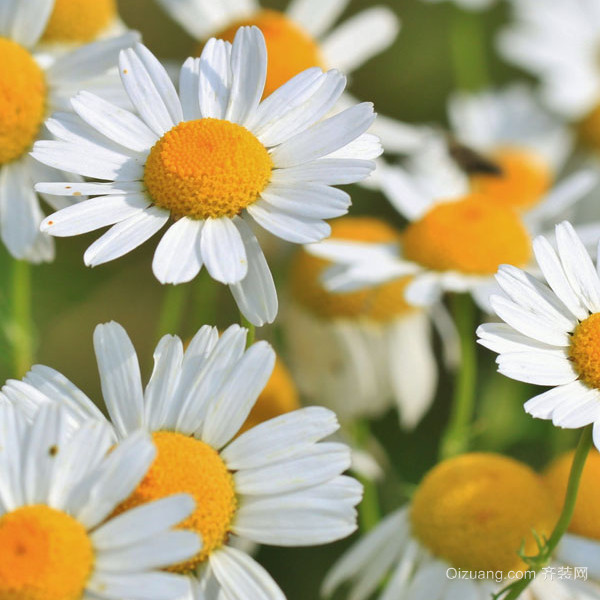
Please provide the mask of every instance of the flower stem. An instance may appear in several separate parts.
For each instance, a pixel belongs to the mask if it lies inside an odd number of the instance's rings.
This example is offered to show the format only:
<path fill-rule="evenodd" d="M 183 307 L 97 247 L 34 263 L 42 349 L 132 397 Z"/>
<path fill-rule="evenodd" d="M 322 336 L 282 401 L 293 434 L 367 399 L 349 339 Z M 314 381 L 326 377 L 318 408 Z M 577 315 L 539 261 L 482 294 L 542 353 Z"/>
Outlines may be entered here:
<path fill-rule="evenodd" d="M 189 289 L 189 286 L 181 284 L 179 285 L 170 285 L 166 286 L 156 332 L 156 340 L 167 334 L 178 334 L 180 329 Z"/>
<path fill-rule="evenodd" d="M 360 532 L 364 534 L 375 527 L 379 523 L 381 516 L 379 503 L 377 486 L 375 482 L 368 478 L 357 474 L 356 477 L 363 486 L 364 491 L 362 500 L 358 507 L 359 515 L 359 524 Z M 354 440 L 356 445 L 359 449 L 363 449 L 367 444 L 371 434 L 368 421 L 365 419 L 361 420 L 357 420 L 354 427 Z"/>
<path fill-rule="evenodd" d="M 440 445 L 440 459 L 446 459 L 467 451 L 470 439 L 470 430 L 474 412 L 476 379 L 476 357 L 475 326 L 476 308 L 469 294 L 454 294 L 451 299 L 454 319 L 459 335 L 461 354 L 460 368 L 456 376 L 450 419 Z"/>
<path fill-rule="evenodd" d="M 13 349 L 13 366 L 16 377 L 20 378 L 31 368 L 33 361 L 33 327 L 31 297 L 31 265 L 26 261 L 20 261 L 14 260 L 13 265 L 11 285 L 12 289 L 11 308 L 12 317 L 11 330 L 11 337 Z"/>
<path fill-rule="evenodd" d="M 528 562 L 535 571 L 540 570 L 550 561 L 555 550 L 563 536 L 567 531 L 574 512 L 581 478 L 587 457 L 593 445 L 593 439 L 592 435 L 593 425 L 588 425 L 583 430 L 572 462 L 565 499 L 560 516 L 551 535 L 539 552 L 537 556 L 528 558 Z M 506 593 L 503 600 L 516 600 L 527 587 L 533 578 L 524 577 L 501 591 L 497 598 Z"/>
<path fill-rule="evenodd" d="M 248 330 L 248 333 L 246 347 L 248 348 L 254 343 L 255 339 L 255 327 L 240 311 L 240 325 Z"/>

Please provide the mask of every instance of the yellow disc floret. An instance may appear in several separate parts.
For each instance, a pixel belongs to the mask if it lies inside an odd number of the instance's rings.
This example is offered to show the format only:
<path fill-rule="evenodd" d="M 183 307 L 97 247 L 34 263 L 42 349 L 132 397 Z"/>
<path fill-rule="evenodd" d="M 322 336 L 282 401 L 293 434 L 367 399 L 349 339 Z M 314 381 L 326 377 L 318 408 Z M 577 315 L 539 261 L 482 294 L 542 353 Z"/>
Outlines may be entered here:
<path fill-rule="evenodd" d="M 259 12 L 251 18 L 237 22 L 215 37 L 232 42 L 239 27 L 253 25 L 261 29 L 266 41 L 268 65 L 264 96 L 266 97 L 297 74 L 311 67 L 325 67 L 319 47 L 310 35 L 281 12 L 270 10 L 265 10 Z"/>
<path fill-rule="evenodd" d="M 572 336 L 569 350 L 569 354 L 580 380 L 591 387 L 600 388 L 600 313 L 595 313 L 580 323 L 576 328 Z"/>
<path fill-rule="evenodd" d="M 178 493 L 189 493 L 196 501 L 196 510 L 177 527 L 197 532 L 202 536 L 203 547 L 200 553 L 188 561 L 169 569 L 179 572 L 189 571 L 209 556 L 212 551 L 220 547 L 226 542 L 237 504 L 233 480 L 232 476 L 217 451 L 203 442 L 176 432 L 161 431 L 153 433 L 153 440 L 157 449 L 157 456 L 145 477 L 130 497 L 117 508 L 118 513 L 142 504 Z"/>
<path fill-rule="evenodd" d="M 600 540 L 600 504 L 598 500 L 600 496 L 600 453 L 593 449 L 587 457 L 578 491 L 574 513 L 569 526 L 569 532 L 582 536 Z M 556 503 L 557 510 L 561 509 L 564 503 L 570 471 L 574 456 L 574 452 L 567 452 L 554 461 L 546 471 L 544 475 L 544 480 L 548 486 Z"/>
<path fill-rule="evenodd" d="M 18 158 L 28 150 L 34 142 L 44 118 L 46 103 L 46 86 L 44 74 L 30 53 L 24 48 L 11 40 L 0 37 L 0 55 L 1 59 L 0 76 L 0 165 Z"/>
<path fill-rule="evenodd" d="M 94 557 L 93 548 L 84 526 L 67 514 L 44 505 L 33 505 L 19 508 L 0 517 L 0 599 L 5 600 L 79 600 L 82 596 L 93 567 Z"/>
<path fill-rule="evenodd" d="M 251 411 L 243 426 L 240 430 L 240 434 L 256 426 L 263 422 L 289 412 L 301 408 L 298 392 L 295 384 L 289 371 L 281 359 L 277 357 L 274 369 L 268 382 Z"/>
<path fill-rule="evenodd" d="M 457 568 L 473 571 L 502 571 L 507 578 L 510 570 L 519 571 L 526 569 L 517 552 L 524 543 L 525 554 L 532 555 L 537 551 L 532 529 L 541 537 L 550 534 L 558 514 L 548 491 L 539 476 L 528 467 L 512 459 L 495 454 L 473 453 L 444 461 L 427 474 L 413 498 L 411 512 L 411 521 L 414 534 L 433 554 Z"/>
<path fill-rule="evenodd" d="M 437 204 L 419 220 L 414 222 L 407 227 L 403 235 L 403 248 L 405 257 L 427 268 L 437 271 L 455 271 L 470 275 L 490 275 L 496 272 L 499 265 L 505 263 L 521 267 L 527 263 L 531 254 L 531 242 L 527 231 L 516 212 L 512 208 L 488 202 L 483 195 L 471 194 L 459 200 Z"/>
<path fill-rule="evenodd" d="M 374 287 L 346 293 L 330 292 L 324 288 L 321 279 L 324 270 L 331 264 L 327 261 L 313 256 L 300 249 L 293 261 L 291 271 L 291 290 L 294 299 L 319 317 L 328 319 L 335 318 L 364 318 L 382 322 L 388 321 L 398 316 L 416 310 L 405 302 L 404 290 L 410 281 L 410 277 L 403 277 Z M 369 217 L 345 217 L 332 222 L 332 239 L 336 239 L 372 243 L 398 244 L 400 240 L 399 232 L 381 220 Z"/>
<path fill-rule="evenodd" d="M 526 209 L 538 204 L 549 189 L 552 183 L 552 173 L 548 164 L 537 155 L 530 151 L 514 148 L 505 148 L 493 153 L 492 158 L 503 172 L 499 175 L 475 175 L 470 179 L 474 190 L 485 195 L 490 200 L 501 205 L 512 206 L 518 209 Z"/>
<path fill-rule="evenodd" d="M 117 14 L 116 0 L 54 0 L 54 7 L 42 38 L 43 41 L 53 43 L 83 43 L 93 41 L 104 29 L 108 27 Z"/>
<path fill-rule="evenodd" d="M 169 210 L 175 218 L 185 216 L 197 219 L 232 217 L 254 202 L 269 182 L 273 163 L 266 149 L 251 132 L 239 125 L 225 120 L 207 118 L 181 123 L 170 130 L 154 145 L 146 161 L 144 180 L 147 189 L 156 205 Z"/>

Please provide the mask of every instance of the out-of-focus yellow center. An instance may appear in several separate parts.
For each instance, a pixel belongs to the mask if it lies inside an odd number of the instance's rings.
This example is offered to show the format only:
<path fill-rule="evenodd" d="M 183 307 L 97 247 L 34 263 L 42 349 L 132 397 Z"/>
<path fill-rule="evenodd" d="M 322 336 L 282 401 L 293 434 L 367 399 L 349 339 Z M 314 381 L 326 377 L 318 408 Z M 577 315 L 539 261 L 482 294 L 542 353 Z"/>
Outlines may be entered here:
<path fill-rule="evenodd" d="M 277 357 L 274 369 L 268 382 L 251 411 L 243 426 L 240 430 L 240 434 L 266 421 L 286 413 L 299 409 L 301 407 L 297 389 L 291 375 L 281 359 Z"/>
<path fill-rule="evenodd" d="M 480 174 L 472 176 L 471 181 L 473 190 L 485 195 L 488 199 L 501 205 L 510 206 L 520 209 L 527 209 L 537 204 L 547 192 L 552 184 L 553 176 L 548 164 L 536 154 L 526 150 L 514 148 L 503 148 L 493 154 L 492 158 L 502 170 L 502 174 L 497 176 Z"/>
<path fill-rule="evenodd" d="M 580 380 L 591 387 L 600 388 L 600 313 L 595 313 L 580 323 L 576 328 L 571 338 L 571 342 L 569 350 L 569 354 Z"/>
<path fill-rule="evenodd" d="M 155 204 L 170 211 L 175 218 L 185 216 L 197 219 L 232 217 L 254 202 L 269 182 L 273 163 L 267 150 L 250 131 L 240 125 L 224 120 L 207 118 L 178 124 L 165 134 L 152 148 L 145 166 L 144 182 Z"/>
<path fill-rule="evenodd" d="M 46 85 L 43 72 L 29 52 L 24 48 L 11 40 L 0 37 L 0 165 L 4 164 L 18 158 L 31 147 L 37 135 L 44 118 L 46 102 Z"/>
<path fill-rule="evenodd" d="M 80 600 L 93 567 L 94 559 L 93 547 L 83 525 L 67 514 L 44 505 L 33 505 L 19 508 L 0 517 L 0 599 L 5 600 Z"/>
<path fill-rule="evenodd" d="M 499 265 L 505 263 L 523 267 L 529 260 L 531 253 L 531 241 L 527 231 L 514 209 L 487 201 L 483 195 L 471 194 L 459 200 L 437 204 L 419 220 L 410 224 L 403 233 L 403 250 L 406 258 L 432 270 L 439 271 L 454 271 L 471 275 L 490 275 L 496 272 Z"/>
<path fill-rule="evenodd" d="M 54 0 L 54 7 L 42 38 L 44 42 L 59 43 L 82 43 L 89 42 L 95 39 L 101 31 L 108 27 L 117 14 L 116 0 Z"/>
<path fill-rule="evenodd" d="M 153 440 L 157 448 L 157 456 L 145 477 L 130 497 L 117 508 L 117 514 L 145 503 L 178 493 L 189 493 L 196 501 L 196 510 L 177 526 L 181 529 L 191 530 L 202 535 L 203 545 L 201 552 L 191 559 L 168 569 L 177 572 L 187 572 L 206 559 L 215 550 L 226 542 L 232 521 L 237 507 L 237 503 L 232 475 L 216 450 L 203 442 L 180 433 L 168 431 L 153 432 Z"/>
<path fill-rule="evenodd" d="M 324 62 L 318 45 L 308 33 L 281 12 L 270 10 L 262 10 L 252 17 L 235 23 L 219 34 L 216 37 L 232 42 L 239 27 L 253 25 L 261 29 L 266 41 L 268 62 L 267 71 L 267 78 L 264 93 L 264 98 L 270 94 L 297 74 L 311 67 L 319 67 L 324 68 Z"/>
<path fill-rule="evenodd" d="M 292 263 L 290 284 L 293 298 L 317 316 L 324 319 L 345 318 L 364 318 L 382 322 L 388 321 L 400 315 L 416 310 L 405 301 L 404 295 L 405 289 L 410 281 L 409 277 L 399 278 L 388 283 L 352 292 L 344 293 L 330 292 L 323 287 L 321 280 L 324 270 L 331 265 L 328 261 L 315 257 L 300 249 Z M 379 219 L 368 217 L 345 217 L 332 222 L 332 239 L 346 240 L 370 243 L 398 244 L 401 236 L 394 228 Z"/>
<path fill-rule="evenodd" d="M 575 510 L 569 526 L 569 531 L 577 535 L 600 540 L 600 475 L 600 453 L 593 449 L 589 454 L 586 461 L 577 495 Z M 564 503 L 570 471 L 574 456 L 574 451 L 564 454 L 554 461 L 546 471 L 544 475 L 544 479 L 549 488 L 556 503 L 557 510 L 561 509 Z"/>
<path fill-rule="evenodd" d="M 414 534 L 432 553 L 458 568 L 476 571 L 482 570 L 503 571 L 507 577 L 509 570 L 522 571 L 526 567 L 517 554 L 523 543 L 526 554 L 535 554 L 536 545 L 532 529 L 540 536 L 549 535 L 558 515 L 549 493 L 539 476 L 528 467 L 512 459 L 495 454 L 473 453 L 443 461 L 427 474 L 412 499 L 411 520 Z"/>

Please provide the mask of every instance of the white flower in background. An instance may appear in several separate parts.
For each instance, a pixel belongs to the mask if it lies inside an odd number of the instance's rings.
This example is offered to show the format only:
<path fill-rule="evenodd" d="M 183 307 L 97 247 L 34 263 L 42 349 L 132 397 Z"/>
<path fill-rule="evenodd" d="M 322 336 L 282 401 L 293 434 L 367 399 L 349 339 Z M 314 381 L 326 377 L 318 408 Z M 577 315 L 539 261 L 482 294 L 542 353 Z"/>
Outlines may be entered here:
<path fill-rule="evenodd" d="M 356 528 L 356 507 L 362 496 L 362 487 L 354 479 L 341 475 L 350 465 L 350 449 L 344 444 L 320 441 L 339 429 L 335 415 L 325 408 L 313 407 L 296 410 L 267 421 L 237 436 L 270 376 L 276 358 L 266 341 L 257 342 L 245 351 L 247 331 L 234 324 L 219 337 L 217 328 L 205 326 L 197 333 L 184 353 L 181 339 L 166 335 L 156 347 L 154 371 L 144 391 L 137 356 L 128 336 L 119 324 L 98 325 L 94 338 L 104 399 L 113 425 L 115 439 L 123 439 L 138 428 L 151 432 L 158 454 L 147 475 L 121 508 L 135 507 L 174 493 L 189 493 L 196 501 L 196 511 L 181 525 L 202 535 L 203 551 L 175 569 L 190 576 L 196 600 L 214 600 L 222 597 L 279 600 L 285 597 L 266 571 L 248 555 L 236 548 L 241 541 L 280 546 L 307 546 L 331 542 L 351 534 Z M 74 420 L 97 411 L 91 400 L 62 375 L 47 367 L 35 366 L 23 382 L 9 381 L 3 390 L 5 397 L 16 404 L 25 395 L 38 405 L 56 401 L 70 410 Z M 107 421 L 99 413 L 95 420 Z"/>
<path fill-rule="evenodd" d="M 524 409 L 535 418 L 551 419 L 554 425 L 565 428 L 578 428 L 594 423 L 594 443 L 600 448 L 600 280 L 589 254 L 570 223 L 564 222 L 556 226 L 557 253 L 547 239 L 540 235 L 532 244 L 544 282 L 513 266 L 502 265 L 496 277 L 503 294 L 491 296 L 490 300 L 493 310 L 505 323 L 483 324 L 478 329 L 479 343 L 499 354 L 497 360 L 499 372 L 510 378 L 542 386 L 552 386 L 549 390 L 529 400 Z"/>
<path fill-rule="evenodd" d="M 328 596 L 345 583 L 349 584 L 348 600 L 365 600 L 382 587 L 378 600 L 485 600 L 513 581 L 516 573 L 527 569 L 518 554 L 523 545 L 526 554 L 536 554 L 537 548 L 532 529 L 541 536 L 550 534 L 558 514 L 550 494 L 537 474 L 527 466 L 512 459 L 495 454 L 471 453 L 447 460 L 439 464 L 428 473 L 418 487 L 409 506 L 392 513 L 380 522 L 377 527 L 356 543 L 331 569 L 323 584 L 323 595 Z M 520 597 L 530 600 L 537 581 Z M 470 577 L 462 578 L 459 572 L 472 573 Z M 539 596 L 540 600 L 556 597 L 549 595 Z M 577 600 L 574 596 L 566 596 L 564 600 Z M 549 586 L 556 593 L 557 586 Z"/>
<path fill-rule="evenodd" d="M 107 73 L 116 63 L 119 51 L 135 43 L 138 34 L 131 33 L 103 42 L 96 42 L 56 58 L 40 53 L 39 42 L 54 4 L 53 0 L 3 0 L 0 9 L 0 54 L 3 63 L 0 72 L 0 238 L 13 257 L 38 262 L 53 260 L 54 252 L 53 242 L 48 235 L 40 233 L 39 226 L 43 216 L 39 198 L 32 188 L 37 181 L 79 180 L 79 178 L 47 168 L 30 158 L 29 151 L 36 140 L 47 137 L 42 125 L 44 120 L 51 111 L 68 109 L 68 99 L 83 86 L 96 88 L 100 94 L 111 86 L 113 78 Z M 64 198 L 42 194 L 42 198 L 55 210 L 72 203 Z"/>
<path fill-rule="evenodd" d="M 373 57 L 390 47 L 396 38 L 400 27 L 399 18 L 386 6 L 375 6 L 359 12 L 334 28 L 335 23 L 352 0 L 291 0 L 285 12 L 264 8 L 255 0 L 158 0 L 159 4 L 189 33 L 201 43 L 212 37 L 232 41 L 238 28 L 243 25 L 259 26 L 265 37 L 268 54 L 268 69 L 264 95 L 267 96 L 300 72 L 310 67 L 319 67 L 325 70 L 334 68 L 348 75 Z M 388 152 L 411 152 L 420 142 L 421 134 L 418 128 L 379 115 L 369 131 L 377 135 Z M 341 97 L 338 107 L 349 107 L 358 101 L 347 93 Z"/>
<path fill-rule="evenodd" d="M 57 116 L 46 124 L 58 140 L 37 142 L 32 155 L 42 163 L 88 177 L 109 181 L 80 184 L 42 183 L 35 188 L 46 193 L 68 195 L 93 194 L 97 197 L 61 210 L 43 221 L 42 230 L 56 236 L 73 236 L 111 225 L 111 229 L 90 246 L 83 257 L 87 265 L 95 266 L 117 258 L 135 249 L 172 220 L 154 255 L 153 270 L 160 282 L 176 284 L 193 280 L 204 263 L 212 278 L 229 285 L 241 311 L 256 326 L 273 321 L 277 313 L 277 296 L 272 277 L 259 244 L 249 224 L 251 220 L 285 241 L 303 243 L 320 240 L 331 233 L 325 220 L 346 213 L 351 202 L 349 194 L 331 186 L 359 181 L 370 174 L 381 151 L 377 137 L 364 133 L 375 118 L 371 104 L 362 103 L 323 120 L 344 90 L 345 78 L 335 70 L 324 73 L 316 67 L 303 72 L 261 102 L 267 63 L 264 38 L 257 28 L 241 28 L 233 44 L 211 39 L 199 59 L 188 59 L 182 67 L 179 96 L 158 60 L 142 44 L 121 53 L 120 68 L 124 87 L 140 116 L 116 107 L 87 92 L 71 100 L 78 117 Z"/>
<path fill-rule="evenodd" d="M 569 119 L 578 120 L 600 108 L 600 65 L 598 58 L 600 43 L 600 4 L 595 0 L 553 0 L 551 10 L 547 10 L 548 6 L 536 0 L 511 0 L 513 20 L 499 36 L 498 47 L 504 57 L 540 78 L 542 95 L 550 107 Z"/>
<path fill-rule="evenodd" d="M 485 10 L 496 4 L 496 0 L 448 0 L 451 1 L 459 7 L 466 10 L 475 11 L 480 11 Z M 430 3 L 440 3 L 446 0 L 422 0 L 423 2 Z"/>
<path fill-rule="evenodd" d="M 177 600 L 190 591 L 189 582 L 184 577 L 158 570 L 192 557 L 201 547 L 201 540 L 195 533 L 171 530 L 194 510 L 194 500 L 188 495 L 180 494 L 115 514 L 116 507 L 129 496 L 143 478 L 154 459 L 156 452 L 149 435 L 135 432 L 112 450 L 113 440 L 109 426 L 97 420 L 85 422 L 79 429 L 73 430 L 73 422 L 59 406 L 48 404 L 41 407 L 29 423 L 21 411 L 3 403 L 0 410 L 0 598 L 14 600 L 68 600 L 130 598 L 134 600 Z"/>
<path fill-rule="evenodd" d="M 432 348 L 432 335 L 429 315 L 423 309 L 409 306 L 404 299 L 404 291 L 410 279 L 405 277 L 374 287 L 347 293 L 330 292 L 322 286 L 321 277 L 329 263 L 300 250 L 292 262 L 289 273 L 288 306 L 284 324 L 291 365 L 301 390 L 311 402 L 331 407 L 345 424 L 357 418 L 379 416 L 395 404 L 403 427 L 412 428 L 418 423 L 433 401 L 437 382 L 437 367 Z M 332 239 L 397 244 L 400 232 L 380 219 L 369 217 L 346 217 L 332 222 Z"/>
<path fill-rule="evenodd" d="M 489 296 L 497 287 L 493 277 L 499 265 L 505 263 L 524 267 L 529 264 L 532 254 L 532 237 L 576 202 L 585 197 L 597 184 L 598 176 L 594 170 L 579 171 L 539 195 L 536 202 L 529 198 L 529 205 L 520 206 L 522 199 L 510 193 L 494 194 L 485 191 L 482 174 L 471 180 L 457 168 L 450 158 L 445 140 L 433 136 L 421 151 L 410 157 L 406 169 L 386 166 L 379 175 L 384 193 L 396 209 L 409 223 L 402 233 L 400 243 L 377 244 L 329 240 L 306 246 L 307 251 L 336 263 L 323 277 L 328 288 L 337 291 L 350 291 L 408 276 L 413 277 L 406 289 L 406 299 L 417 306 L 435 304 L 444 292 L 470 292 L 483 310 L 490 311 Z M 588 225 L 587 237 L 600 233 L 600 227 Z M 512 175 L 510 169 L 506 174 L 509 181 Z M 518 185 L 507 181 L 506 186 Z"/>

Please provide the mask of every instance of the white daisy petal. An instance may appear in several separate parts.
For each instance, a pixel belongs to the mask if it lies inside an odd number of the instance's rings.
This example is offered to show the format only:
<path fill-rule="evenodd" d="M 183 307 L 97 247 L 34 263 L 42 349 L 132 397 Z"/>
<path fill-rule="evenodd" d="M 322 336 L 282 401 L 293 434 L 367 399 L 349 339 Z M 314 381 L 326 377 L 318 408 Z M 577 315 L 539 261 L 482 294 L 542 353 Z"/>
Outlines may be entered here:
<path fill-rule="evenodd" d="M 199 87 L 200 59 L 198 58 L 189 57 L 183 64 L 180 71 L 179 80 L 179 92 L 184 120 L 194 120 L 202 118 L 202 114 L 200 110 L 199 97 L 200 91 Z"/>
<path fill-rule="evenodd" d="M 106 600 L 121 600 L 125 598 L 132 600 L 173 600 L 173 598 L 186 598 L 190 591 L 190 585 L 187 578 L 170 573 L 160 572 L 121 574 L 99 572 L 94 574 L 88 583 L 86 589 L 97 597 Z"/>
<path fill-rule="evenodd" d="M 555 426 L 566 428 L 581 428 L 591 423 L 595 423 L 600 418 L 600 391 L 596 389 L 588 389 L 588 393 L 576 398 L 572 397 L 569 404 L 564 403 L 556 407 L 552 414 L 552 421 Z"/>
<path fill-rule="evenodd" d="M 434 561 L 420 568 L 408 588 L 407 595 L 410 600 L 442 600 L 445 591 L 451 581 L 446 576 L 447 565 L 440 561 Z"/>
<path fill-rule="evenodd" d="M 107 183 L 93 182 L 52 182 L 36 183 L 35 190 L 40 193 L 63 196 L 73 196 L 79 199 L 83 196 L 92 195 L 119 195 L 138 194 L 144 191 L 143 183 L 139 181 Z"/>
<path fill-rule="evenodd" d="M 196 277 L 203 264 L 200 245 L 201 234 L 204 222 L 183 217 L 171 225 L 160 241 L 156 249 L 152 265 L 154 274 L 159 281 L 164 284 L 178 284 L 190 281 Z"/>
<path fill-rule="evenodd" d="M 242 280 L 247 274 L 248 264 L 245 247 L 240 232 L 231 219 L 227 217 L 221 218 L 210 218 L 205 221 L 201 234 L 200 247 L 202 258 L 211 277 L 225 284 L 235 284 Z"/>
<path fill-rule="evenodd" d="M 554 412 L 558 407 L 564 404 L 569 404 L 572 398 L 576 400 L 586 396 L 590 389 L 578 380 L 573 382 L 553 388 L 534 397 L 527 401 L 524 406 L 526 412 L 537 418 L 544 419 L 551 419 Z"/>
<path fill-rule="evenodd" d="M 154 206 L 150 207 L 127 219 L 115 225 L 88 248 L 84 255 L 84 263 L 89 266 L 96 266 L 120 257 L 136 248 L 152 236 L 165 225 L 169 218 L 169 212 Z"/>
<path fill-rule="evenodd" d="M 528 383 L 551 386 L 568 384 L 576 380 L 578 376 L 571 363 L 566 356 L 562 357 L 540 352 L 515 352 L 498 356 L 497 360 L 499 372 L 511 378 Z"/>
<path fill-rule="evenodd" d="M 232 75 L 230 66 L 231 52 L 231 44 L 212 37 L 205 45 L 201 54 L 199 71 L 200 109 L 203 118 L 211 118 L 224 119 L 229 101 Z"/>
<path fill-rule="evenodd" d="M 30 0 L 26 2 L 18 2 L 13 9 L 10 30 L 6 32 L 9 38 L 27 48 L 36 44 L 43 33 L 52 12 L 54 4 L 53 0 Z"/>
<path fill-rule="evenodd" d="M 314 37 L 318 37 L 331 27 L 349 4 L 350 0 L 331 0 L 328 2 L 323 2 L 319 0 L 292 0 L 287 9 L 287 15 L 294 21 L 298 23 L 308 32 Z"/>
<path fill-rule="evenodd" d="M 276 184 L 280 183 L 285 184 L 300 182 L 307 182 L 326 185 L 341 185 L 355 183 L 364 179 L 369 176 L 376 166 L 373 161 L 353 159 L 332 159 L 327 158 L 284 169 L 277 169 L 272 172 L 271 183 Z"/>
<path fill-rule="evenodd" d="M 590 577 L 596 580 L 600 579 L 600 556 L 598 552 L 598 541 L 594 539 L 590 539 L 569 533 L 566 533 L 563 537 L 557 550 L 557 559 L 569 565 L 586 565 Z"/>
<path fill-rule="evenodd" d="M 383 148 L 378 137 L 369 133 L 364 133 L 338 150 L 329 153 L 325 158 L 346 159 L 356 159 L 369 160 L 373 161 L 383 154 Z"/>
<path fill-rule="evenodd" d="M 96 354 L 104 399 L 112 421 L 120 435 L 124 436 L 144 426 L 144 401 L 139 364 L 135 350 L 125 330 L 118 323 L 112 322 L 102 325 L 98 325 L 94 332 L 94 347 Z"/>
<path fill-rule="evenodd" d="M 512 327 L 503 323 L 487 323 L 479 326 L 476 332 L 479 338 L 478 342 L 485 347 L 497 353 L 517 352 L 526 351 L 539 351 L 552 353 L 563 352 L 554 346 L 542 343 L 535 340 L 514 330 Z"/>
<path fill-rule="evenodd" d="M 311 219 L 325 219 L 337 217 L 346 214 L 351 203 L 350 195 L 339 189 L 320 184 L 312 183 L 275 184 L 271 183 L 261 194 L 261 198 L 268 204 L 283 212 Z"/>

